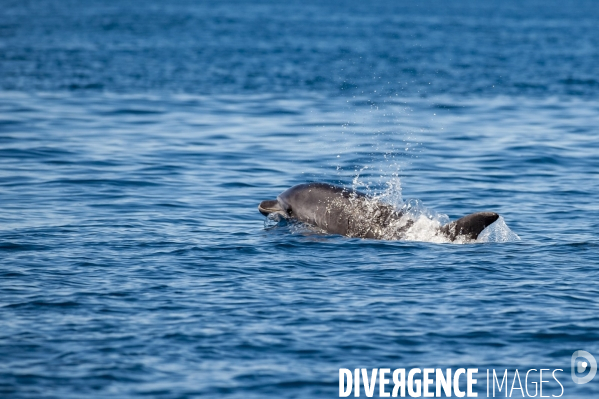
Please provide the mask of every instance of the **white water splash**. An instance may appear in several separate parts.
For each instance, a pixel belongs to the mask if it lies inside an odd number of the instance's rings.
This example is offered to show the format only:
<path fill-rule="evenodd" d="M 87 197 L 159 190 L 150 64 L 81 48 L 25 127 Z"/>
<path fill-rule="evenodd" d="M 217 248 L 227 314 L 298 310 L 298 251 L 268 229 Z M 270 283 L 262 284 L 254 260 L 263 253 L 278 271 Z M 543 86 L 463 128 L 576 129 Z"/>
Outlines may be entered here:
<path fill-rule="evenodd" d="M 391 175 L 391 176 L 385 183 L 385 188 L 381 194 L 373 196 L 378 200 L 394 206 L 400 208 L 404 205 L 402 194 L 401 180 L 399 174 L 396 172 Z"/>
<path fill-rule="evenodd" d="M 438 243 L 451 243 L 449 238 L 439 233 L 439 228 L 443 225 L 437 220 L 431 219 L 423 215 L 420 215 L 415 219 L 413 224 L 404 234 L 403 240 L 410 241 L 414 241 Z"/>
<path fill-rule="evenodd" d="M 402 240 L 441 243 L 452 243 L 456 244 L 475 243 L 498 243 L 519 241 L 520 237 L 509 228 L 505 222 L 504 218 L 500 216 L 498 220 L 484 229 L 476 240 L 472 240 L 465 237 L 457 237 L 453 242 L 449 238 L 439 233 L 438 229 L 451 221 L 447 215 L 426 207 L 421 200 L 415 199 L 410 199 L 404 202 L 402 196 L 401 180 L 398 173 L 394 173 L 386 182 L 386 188 L 380 195 L 374 196 L 373 201 L 379 201 L 390 204 L 401 210 L 404 215 L 399 223 L 400 227 L 404 227 L 408 219 L 414 221 L 413 225 L 406 231 L 402 235 Z"/>
<path fill-rule="evenodd" d="M 477 241 L 482 243 L 495 242 L 501 243 L 502 242 L 508 242 L 521 241 L 520 237 L 509 228 L 505 222 L 504 218 L 500 216 L 499 219 L 482 231 L 479 235 Z"/>
<path fill-rule="evenodd" d="M 372 197 L 372 205 L 373 209 L 380 202 L 391 205 L 400 210 L 403 215 L 400 219 L 390 225 L 384 235 L 386 239 L 393 240 L 402 239 L 400 240 L 442 243 L 447 243 L 451 242 L 446 236 L 439 234 L 439 228 L 449 222 L 448 216 L 426 207 L 420 200 L 416 199 L 403 200 L 402 194 L 401 179 L 398 171 L 394 171 L 391 175 L 385 182 L 385 189 L 379 193 L 369 193 Z M 359 178 L 359 174 L 354 179 L 353 183 L 354 189 L 360 183 Z M 413 222 L 413 224 L 406 230 L 405 225 Z"/>

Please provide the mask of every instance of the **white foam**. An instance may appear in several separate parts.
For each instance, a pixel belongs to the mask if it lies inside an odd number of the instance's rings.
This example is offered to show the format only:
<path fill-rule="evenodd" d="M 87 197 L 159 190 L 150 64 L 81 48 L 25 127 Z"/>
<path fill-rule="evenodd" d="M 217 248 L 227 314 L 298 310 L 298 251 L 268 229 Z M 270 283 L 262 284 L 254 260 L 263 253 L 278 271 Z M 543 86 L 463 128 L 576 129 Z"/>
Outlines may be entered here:
<path fill-rule="evenodd" d="M 404 234 L 403 240 L 410 241 L 416 241 L 438 243 L 447 243 L 451 242 L 447 236 L 439 234 L 439 228 L 443 225 L 437 220 L 431 219 L 424 215 L 421 215 L 414 219 L 414 223 Z"/>
<path fill-rule="evenodd" d="M 520 237 L 509 228 L 505 222 L 504 218 L 500 216 L 499 219 L 485 229 L 480 233 L 478 237 L 477 242 L 508 242 L 521 241 Z"/>

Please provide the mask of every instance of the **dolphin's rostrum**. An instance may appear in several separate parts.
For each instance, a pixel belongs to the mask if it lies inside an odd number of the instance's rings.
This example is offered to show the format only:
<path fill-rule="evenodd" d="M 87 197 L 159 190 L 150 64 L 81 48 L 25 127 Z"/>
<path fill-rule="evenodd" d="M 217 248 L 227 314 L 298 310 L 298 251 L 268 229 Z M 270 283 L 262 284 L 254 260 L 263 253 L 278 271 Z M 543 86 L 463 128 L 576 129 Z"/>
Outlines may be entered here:
<path fill-rule="evenodd" d="M 299 221 L 319 228 L 329 233 L 352 237 L 379 239 L 401 239 L 414 222 L 400 210 L 392 206 L 378 201 L 358 191 L 326 183 L 308 183 L 294 186 L 280 194 L 276 200 L 262 201 L 258 207 L 259 211 L 264 215 L 277 214 L 285 218 Z M 499 218 L 498 214 L 491 212 L 481 212 L 466 216 L 438 228 L 437 233 L 453 241 L 459 238 L 470 240 L 475 240 L 483 230 Z"/>

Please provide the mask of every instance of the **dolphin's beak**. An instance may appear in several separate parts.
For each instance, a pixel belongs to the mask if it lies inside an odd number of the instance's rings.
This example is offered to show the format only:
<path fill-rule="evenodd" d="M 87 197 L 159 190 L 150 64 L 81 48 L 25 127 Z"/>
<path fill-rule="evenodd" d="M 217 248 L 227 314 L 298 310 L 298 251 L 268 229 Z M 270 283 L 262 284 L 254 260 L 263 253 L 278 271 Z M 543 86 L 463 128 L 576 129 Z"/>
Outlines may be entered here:
<path fill-rule="evenodd" d="M 264 216 L 267 216 L 272 213 L 278 213 L 284 216 L 286 213 L 284 209 L 280 206 L 277 200 L 265 200 L 267 201 L 263 201 L 259 204 L 258 209 Z"/>

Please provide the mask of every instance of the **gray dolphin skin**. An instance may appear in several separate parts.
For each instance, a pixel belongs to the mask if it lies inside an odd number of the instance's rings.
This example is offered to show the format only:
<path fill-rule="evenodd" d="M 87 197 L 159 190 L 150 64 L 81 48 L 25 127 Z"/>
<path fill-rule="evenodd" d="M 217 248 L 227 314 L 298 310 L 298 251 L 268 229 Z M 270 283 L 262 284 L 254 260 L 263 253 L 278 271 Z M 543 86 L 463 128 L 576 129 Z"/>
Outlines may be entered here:
<path fill-rule="evenodd" d="M 377 201 L 361 192 L 326 183 L 308 183 L 294 186 L 283 192 L 274 200 L 262 201 L 258 207 L 259 211 L 264 215 L 276 214 L 287 219 L 294 220 L 315 226 L 329 233 L 352 237 L 379 239 L 401 239 L 406 231 L 413 225 L 414 221 L 405 217 L 401 210 L 389 205 Z M 439 228 L 437 233 L 453 241 L 460 238 L 475 240 L 483 230 L 497 220 L 499 215 L 492 212 L 482 212 L 468 215 Z"/>

